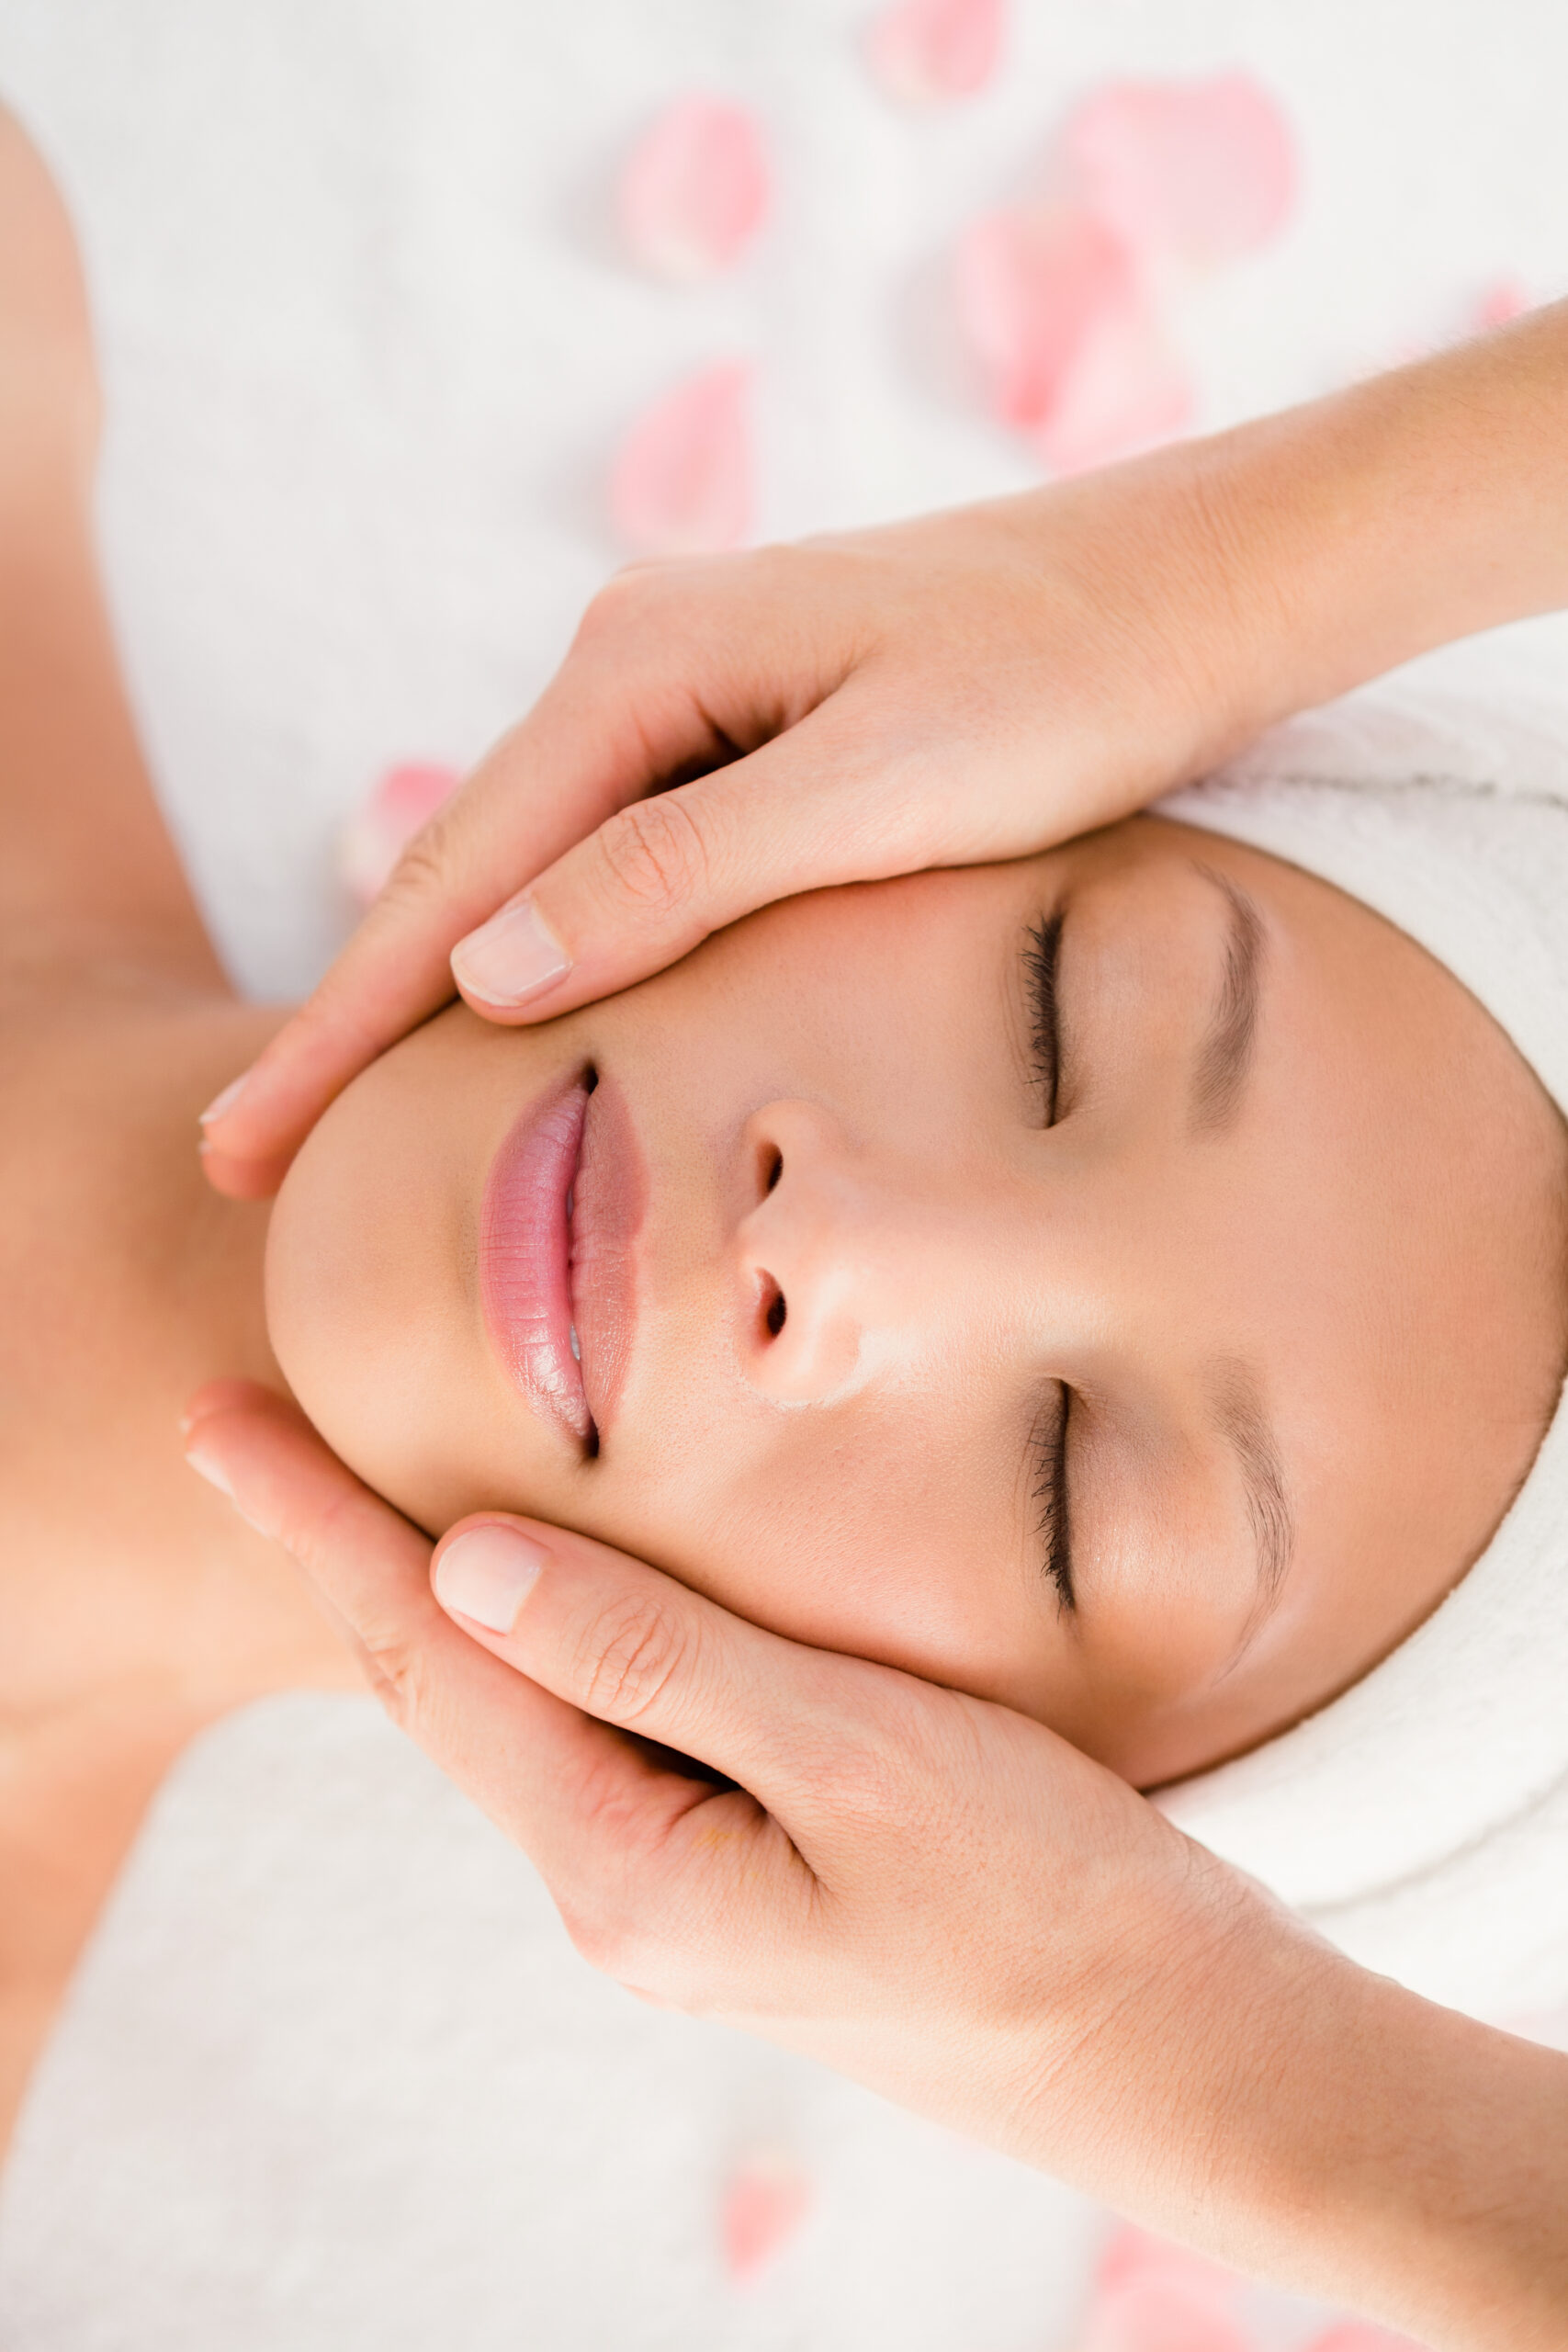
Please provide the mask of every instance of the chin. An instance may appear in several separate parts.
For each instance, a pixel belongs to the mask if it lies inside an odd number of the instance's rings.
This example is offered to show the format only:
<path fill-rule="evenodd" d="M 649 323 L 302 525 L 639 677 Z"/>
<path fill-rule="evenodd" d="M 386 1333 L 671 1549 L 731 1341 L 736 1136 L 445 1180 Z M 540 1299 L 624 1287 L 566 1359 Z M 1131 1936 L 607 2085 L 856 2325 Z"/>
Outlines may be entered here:
<path fill-rule="evenodd" d="M 282 1372 L 306 1414 L 347 1466 L 417 1524 L 434 1532 L 476 1509 L 546 1510 L 558 1501 L 547 1433 L 536 1429 L 485 1348 L 477 1289 L 479 1199 L 494 1131 L 511 1099 L 487 1082 L 500 1057 L 486 1038 L 487 1083 L 462 1084 L 464 1033 L 446 1018 L 431 1024 L 370 1067 L 329 1107 L 291 1166 L 273 1210 L 266 1253 L 265 1299 L 269 1335 Z"/>
<path fill-rule="evenodd" d="M 389 1057 L 357 1080 L 327 1111 L 291 1166 L 273 1211 L 266 1250 L 265 1301 L 269 1335 L 281 1369 L 305 1413 L 344 1463 L 400 1508 L 426 1507 L 440 1500 L 429 1457 L 432 1387 L 439 1388 L 439 1367 L 432 1359 L 446 1322 L 437 1280 L 443 1248 L 452 1263 L 454 1247 L 431 1153 L 410 1148 L 405 1122 L 388 1118 L 399 1091 Z"/>

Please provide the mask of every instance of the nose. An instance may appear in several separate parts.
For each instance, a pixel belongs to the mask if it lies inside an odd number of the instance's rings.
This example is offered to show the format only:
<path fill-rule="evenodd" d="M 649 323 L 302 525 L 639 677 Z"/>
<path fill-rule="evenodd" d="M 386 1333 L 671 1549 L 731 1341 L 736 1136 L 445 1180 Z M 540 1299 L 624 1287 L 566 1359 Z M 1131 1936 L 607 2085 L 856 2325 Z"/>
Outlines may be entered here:
<path fill-rule="evenodd" d="M 830 1112 L 813 1102 L 781 1100 L 753 1115 L 743 1131 L 743 1163 L 754 1204 L 740 1220 L 736 1236 L 744 1368 L 757 1389 L 782 1401 L 823 1402 L 851 1391 L 895 1358 L 915 1331 L 915 1272 L 930 1264 L 909 1227 L 919 1215 L 912 1187 L 884 1155 L 855 1144 Z"/>

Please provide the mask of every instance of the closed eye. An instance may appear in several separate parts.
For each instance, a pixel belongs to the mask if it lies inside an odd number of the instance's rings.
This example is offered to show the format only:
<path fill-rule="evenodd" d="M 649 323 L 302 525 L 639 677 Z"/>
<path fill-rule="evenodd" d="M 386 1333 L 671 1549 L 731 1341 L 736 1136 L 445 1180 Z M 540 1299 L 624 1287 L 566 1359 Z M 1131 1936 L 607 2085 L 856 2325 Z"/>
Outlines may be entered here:
<path fill-rule="evenodd" d="M 1055 1589 L 1060 1608 L 1066 1612 L 1076 1611 L 1066 1476 L 1067 1430 L 1072 1392 L 1063 1384 L 1055 1384 L 1052 1397 L 1043 1408 L 1033 1437 L 1035 1473 L 1032 1498 L 1036 1510 L 1036 1531 L 1042 1544 L 1044 1573 Z"/>
<path fill-rule="evenodd" d="M 1033 1465 L 1032 1491 L 1044 1572 L 1055 1589 L 1060 1608 L 1070 1612 L 1077 1606 L 1072 1574 L 1066 1472 L 1070 1393 L 1065 1385 L 1055 1383 L 1038 1418 L 1032 1440 Z M 1057 1123 L 1062 1088 L 1062 1062 L 1058 975 L 1064 917 L 1060 909 L 1037 922 L 1025 934 L 1024 957 L 1031 1011 L 1030 1039 L 1032 1070 L 1039 1092 L 1046 1128 Z"/>
<path fill-rule="evenodd" d="M 1030 1040 L 1032 1068 L 1044 1110 L 1044 1123 L 1048 1127 L 1056 1122 L 1061 1074 L 1060 1027 L 1057 978 L 1063 917 L 1059 910 L 1043 919 L 1026 933 L 1024 962 L 1030 992 L 1031 1022 Z"/>

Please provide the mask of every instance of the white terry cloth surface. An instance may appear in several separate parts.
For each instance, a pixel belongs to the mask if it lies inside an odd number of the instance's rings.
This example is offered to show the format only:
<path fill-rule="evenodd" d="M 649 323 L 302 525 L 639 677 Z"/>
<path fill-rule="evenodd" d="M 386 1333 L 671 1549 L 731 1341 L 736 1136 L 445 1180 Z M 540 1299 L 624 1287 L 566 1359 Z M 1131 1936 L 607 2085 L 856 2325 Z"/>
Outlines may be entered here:
<path fill-rule="evenodd" d="M 81 221 L 103 346 L 109 409 L 102 514 L 117 619 L 164 800 L 231 968 L 259 996 L 308 987 L 346 926 L 331 860 L 335 829 L 389 763 L 423 757 L 466 765 L 533 700 L 564 650 L 581 605 L 623 554 L 605 522 L 604 475 L 630 421 L 692 369 L 735 356 L 756 361 L 759 536 L 841 528 L 1029 485 L 1040 471 L 1029 447 L 989 421 L 953 347 L 950 256 L 966 225 L 1023 187 L 1069 107 L 1107 78 L 1250 73 L 1280 99 L 1302 155 L 1301 207 L 1276 246 L 1184 287 L 1173 331 L 1198 378 L 1203 427 L 1304 397 L 1453 328 L 1476 290 L 1501 276 L 1541 300 L 1568 288 L 1568 142 L 1561 135 L 1568 17 L 1559 0 L 1009 0 L 1005 57 L 993 87 L 962 106 L 900 112 L 872 88 L 857 47 L 871 0 L 0 0 L 0 84 L 40 135 Z M 631 268 L 613 229 L 615 178 L 633 141 L 669 98 L 696 87 L 756 107 L 774 161 L 774 211 L 741 266 L 704 285 L 664 287 Z M 1540 630 L 1561 662 L 1565 631 Z"/>
<path fill-rule="evenodd" d="M 1527 1481 L 1486 1552 L 1423 1627 L 1337 1702 L 1251 1755 L 1169 1791 L 1160 1802 L 1172 1819 L 1304 1911 L 1352 1955 L 1437 1998 L 1503 2023 L 1568 2018 L 1568 1408 L 1561 1405 Z M 1560 1107 L 1568 1113 L 1568 707 L 1513 700 L 1506 714 L 1433 693 L 1402 694 L 1386 686 L 1276 729 L 1219 777 L 1168 799 L 1168 812 L 1256 844 L 1335 882 L 1398 924 L 1452 970 L 1506 1030 Z"/>
<path fill-rule="evenodd" d="M 580 1961 L 532 1869 L 364 1699 L 296 1696 L 265 1701 L 206 1735 L 175 1770 L 118 1889 L 34 2086 L 0 2199 L 0 2342 L 7 2352 L 1032 2352 L 1066 2341 L 1104 2217 L 1058 2185 L 905 2114 L 834 2075 L 743 2036 L 641 2005 Z M 761 2159 L 803 2175 L 810 2200 L 801 2225 L 755 2278 L 735 2282 L 721 2257 L 721 2200 L 736 2172 Z"/>

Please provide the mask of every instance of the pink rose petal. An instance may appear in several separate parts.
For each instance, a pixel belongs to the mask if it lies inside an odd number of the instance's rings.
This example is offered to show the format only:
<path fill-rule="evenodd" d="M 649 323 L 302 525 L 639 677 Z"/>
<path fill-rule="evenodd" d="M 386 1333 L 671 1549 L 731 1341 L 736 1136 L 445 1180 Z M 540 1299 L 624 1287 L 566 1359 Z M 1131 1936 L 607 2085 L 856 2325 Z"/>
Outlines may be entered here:
<path fill-rule="evenodd" d="M 1056 156 L 1070 198 L 1093 213 L 1134 251 L 1173 254 L 1191 262 L 1214 263 L 1233 259 L 1266 244 L 1283 226 L 1294 203 L 1297 172 L 1290 125 L 1274 98 L 1247 74 L 1235 74 L 1194 85 L 1133 82 L 1108 85 L 1080 105 L 1063 130 Z"/>
<path fill-rule="evenodd" d="M 1033 437 L 1047 463 L 1059 474 L 1075 474 L 1165 440 L 1189 424 L 1194 406 L 1193 390 L 1184 364 L 1152 307 L 1141 303 L 1105 311 L 1088 329 L 1053 413 L 1042 422 Z"/>
<path fill-rule="evenodd" d="M 1062 471 L 1078 471 L 1179 428 L 1191 412 L 1191 388 L 1179 356 L 1169 344 L 1124 243 L 1100 220 L 1070 206 L 1059 204 L 990 215 L 975 225 L 962 243 L 956 266 L 960 322 L 988 381 L 990 407 L 1000 420 L 1030 435 L 1048 462 Z"/>
<path fill-rule="evenodd" d="M 716 365 L 693 377 L 654 403 L 632 427 L 615 463 L 609 487 L 610 515 L 620 537 L 637 553 L 671 555 L 724 550 L 744 542 L 750 529 L 752 462 L 749 411 L 752 371 L 745 362 Z"/>
<path fill-rule="evenodd" d="M 1133 2279 L 1155 2276 L 1181 2282 L 1213 2293 L 1236 2295 L 1247 2284 L 1240 2275 L 1208 2257 L 1129 2223 L 1119 2226 L 1103 2250 L 1097 2269 L 1097 2282 L 1101 2289 L 1123 2285 Z"/>
<path fill-rule="evenodd" d="M 737 2171 L 725 2191 L 721 2208 L 721 2236 L 726 2266 L 737 2283 L 750 2279 L 772 2259 L 798 2228 L 810 2204 L 810 2185 L 805 2174 L 785 2157 L 765 2154 L 751 2158 Z"/>
<path fill-rule="evenodd" d="M 428 763 L 406 763 L 387 771 L 358 811 L 346 822 L 338 839 L 338 869 L 343 883 L 358 904 L 367 906 L 389 879 L 404 849 L 462 781 L 457 770 Z"/>
<path fill-rule="evenodd" d="M 1058 206 L 995 213 L 977 221 L 963 240 L 958 255 L 957 296 L 961 323 L 989 379 L 991 407 L 1002 421 L 1026 430 L 1034 429 L 1053 413 L 1088 330 L 1101 314 L 1135 300 L 1133 274 L 1124 246 L 1095 219 L 1069 207 Z"/>
<path fill-rule="evenodd" d="M 626 163 L 621 184 L 621 218 L 626 243 L 636 258 L 656 275 L 679 281 L 712 276 L 734 265 L 764 220 L 769 201 L 769 175 L 761 134 L 755 118 L 743 107 L 693 94 L 673 102 L 643 136 Z"/>
<path fill-rule="evenodd" d="M 1002 0 L 898 0 L 873 21 L 865 36 L 864 54 L 874 76 L 889 95 L 905 103 L 924 104 L 977 94 L 992 77 L 999 58 L 1002 31 Z"/>
<path fill-rule="evenodd" d="M 1472 311 L 1472 332 L 1483 333 L 1498 328 L 1522 314 L 1530 307 L 1529 297 L 1519 281 L 1511 277 L 1501 277 L 1486 288 L 1475 301 Z"/>
<path fill-rule="evenodd" d="M 1097 2272 L 1097 2293 L 1076 2352 L 1253 2352 L 1252 2338 L 1243 2330 L 1235 2307 L 1245 2283 L 1235 2273 L 1193 2252 L 1128 2225 L 1118 2230 L 1103 2252 Z"/>
<path fill-rule="evenodd" d="M 1213 2287 L 1153 2273 L 1129 2279 L 1105 2290 L 1092 2305 L 1073 2352 L 1263 2352 L 1254 2335 L 1244 2330 L 1230 2309 L 1235 2287 L 1217 2291 Z"/>

